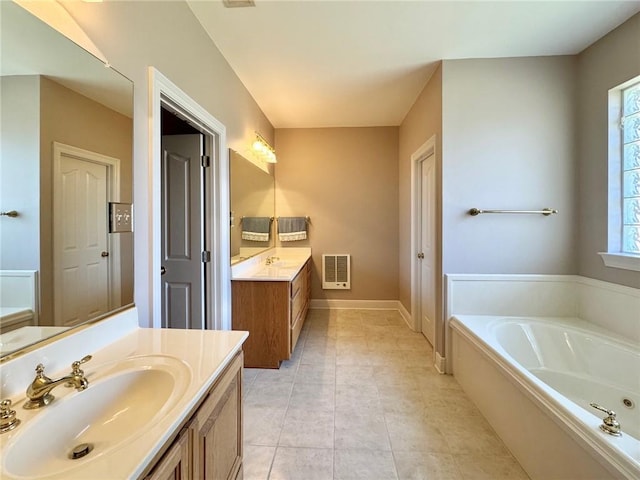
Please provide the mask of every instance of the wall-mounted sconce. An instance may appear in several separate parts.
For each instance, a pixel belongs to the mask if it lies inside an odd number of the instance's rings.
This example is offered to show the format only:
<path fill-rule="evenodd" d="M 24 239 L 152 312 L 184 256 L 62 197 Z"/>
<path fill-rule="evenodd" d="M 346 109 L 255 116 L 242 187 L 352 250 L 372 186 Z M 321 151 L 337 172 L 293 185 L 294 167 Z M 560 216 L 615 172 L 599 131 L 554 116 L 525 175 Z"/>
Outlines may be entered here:
<path fill-rule="evenodd" d="M 260 158 L 269 163 L 277 163 L 276 155 L 275 150 L 260 134 L 256 132 L 256 138 L 252 145 L 252 149 L 255 155 Z"/>

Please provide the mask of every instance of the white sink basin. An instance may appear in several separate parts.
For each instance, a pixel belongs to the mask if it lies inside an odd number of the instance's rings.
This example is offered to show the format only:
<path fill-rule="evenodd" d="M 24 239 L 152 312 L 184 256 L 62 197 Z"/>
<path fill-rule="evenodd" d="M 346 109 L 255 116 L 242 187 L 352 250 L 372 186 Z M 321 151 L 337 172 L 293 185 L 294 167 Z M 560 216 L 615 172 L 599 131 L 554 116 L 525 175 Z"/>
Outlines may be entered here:
<path fill-rule="evenodd" d="M 269 265 L 272 267 L 281 268 L 295 268 L 295 267 L 300 265 L 302 262 L 298 260 L 278 260 L 273 262 Z"/>
<path fill-rule="evenodd" d="M 90 387 L 80 392 L 74 391 L 56 399 L 53 403 L 38 410 L 34 417 L 19 427 L 15 435 L 2 451 L 3 473 L 13 477 L 26 478 L 43 478 L 58 476 L 72 470 L 86 468 L 89 463 L 116 449 L 124 448 L 138 437 L 152 428 L 158 419 L 164 417 L 178 401 L 190 382 L 191 373 L 189 368 L 177 358 L 159 355 L 150 355 L 131 358 L 118 362 L 101 366 L 95 369 L 85 366 Z M 80 444 L 89 444 L 92 449 L 83 458 L 70 459 L 71 451 Z M 52 393 L 57 397 L 64 393 L 65 387 L 59 386 Z"/>
<path fill-rule="evenodd" d="M 272 278 L 285 277 L 289 277 L 295 273 L 295 268 L 291 267 L 266 266 L 259 270 L 254 273 L 254 277 Z"/>

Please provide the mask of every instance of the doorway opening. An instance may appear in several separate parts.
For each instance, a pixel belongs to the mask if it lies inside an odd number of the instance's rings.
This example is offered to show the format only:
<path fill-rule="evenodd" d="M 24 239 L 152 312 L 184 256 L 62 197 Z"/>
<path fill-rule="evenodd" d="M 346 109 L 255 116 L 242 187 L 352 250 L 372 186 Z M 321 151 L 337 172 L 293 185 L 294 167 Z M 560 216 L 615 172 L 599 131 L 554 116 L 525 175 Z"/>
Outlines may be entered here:
<path fill-rule="evenodd" d="M 411 287 L 413 327 L 415 331 L 421 332 L 432 345 L 437 358 L 437 340 L 439 332 L 439 325 L 437 319 L 438 270 L 437 227 L 436 189 L 437 185 L 437 178 L 435 156 L 435 135 L 422 145 L 411 157 L 411 195 L 412 199 L 411 212 Z"/>
<path fill-rule="evenodd" d="M 161 233 L 161 279 L 162 291 L 161 324 L 163 328 L 178 328 L 205 329 L 209 328 L 211 296 L 208 287 L 211 276 L 210 260 L 211 256 L 209 232 L 210 207 L 206 201 L 210 196 L 211 183 L 207 174 L 210 163 L 212 137 L 192 125 L 164 103 L 161 107 Z"/>
<path fill-rule="evenodd" d="M 150 66 L 152 133 L 150 159 L 150 181 L 153 186 L 152 203 L 150 263 L 152 317 L 152 326 L 203 329 L 230 329 L 230 277 L 228 207 L 228 159 L 225 127 L 174 84 L 155 69 Z"/>

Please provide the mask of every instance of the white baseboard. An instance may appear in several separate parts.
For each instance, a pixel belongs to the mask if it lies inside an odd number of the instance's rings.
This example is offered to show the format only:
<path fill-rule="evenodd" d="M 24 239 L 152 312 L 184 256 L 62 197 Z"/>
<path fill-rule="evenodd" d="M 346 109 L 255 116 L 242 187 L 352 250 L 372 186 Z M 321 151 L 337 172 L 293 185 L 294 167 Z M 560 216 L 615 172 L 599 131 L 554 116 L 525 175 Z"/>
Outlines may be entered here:
<path fill-rule="evenodd" d="M 320 299 L 312 299 L 310 302 L 310 309 L 355 309 L 378 310 L 395 310 L 399 312 L 409 329 L 415 331 L 411 315 L 401 302 L 396 300 L 342 300 Z"/>
<path fill-rule="evenodd" d="M 405 321 L 409 329 L 413 330 L 411 331 L 416 331 L 414 327 L 414 323 L 411 315 L 408 311 L 400 301 L 398 301 L 398 310 L 401 315 Z"/>
<path fill-rule="evenodd" d="M 450 373 L 446 371 L 446 358 L 440 355 L 440 353 L 436 351 L 435 354 L 435 359 L 434 366 L 436 369 L 440 374 L 443 374 Z"/>
<path fill-rule="evenodd" d="M 400 301 L 394 300 L 346 300 L 324 299 L 311 299 L 310 304 L 310 308 L 315 309 L 366 309 L 389 310 L 399 310 Z"/>

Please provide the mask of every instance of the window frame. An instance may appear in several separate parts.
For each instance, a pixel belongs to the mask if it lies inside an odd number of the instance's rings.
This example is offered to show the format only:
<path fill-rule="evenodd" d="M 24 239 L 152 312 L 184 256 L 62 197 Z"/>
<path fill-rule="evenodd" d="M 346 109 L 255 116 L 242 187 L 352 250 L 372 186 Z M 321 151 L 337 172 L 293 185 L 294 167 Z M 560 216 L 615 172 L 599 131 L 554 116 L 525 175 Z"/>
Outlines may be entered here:
<path fill-rule="evenodd" d="M 620 125 L 623 111 L 623 91 L 636 84 L 640 83 L 640 75 L 612 89 L 608 93 L 608 109 L 609 113 L 608 120 L 608 228 L 607 251 L 599 253 L 603 260 L 604 264 L 609 267 L 636 271 L 640 271 L 640 255 L 622 251 L 623 217 L 623 167 L 624 163 L 623 154 L 623 130 Z"/>

